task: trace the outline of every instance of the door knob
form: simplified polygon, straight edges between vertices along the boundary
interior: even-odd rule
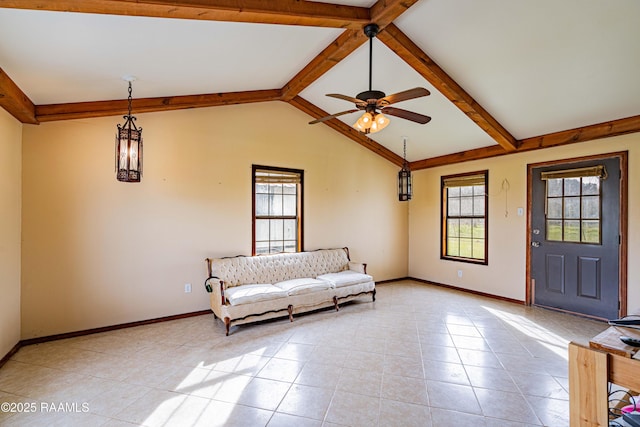
[[[534,247],[540,247],[540,242],[536,241],[532,241],[534,242],[531,242],[531,246]]]

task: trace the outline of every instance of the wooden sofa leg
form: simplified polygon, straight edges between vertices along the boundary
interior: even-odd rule
[[[288,310],[290,322],[293,322],[293,315],[292,317],[293,311],[293,305],[289,305],[287,309]]]
[[[374,303],[376,299],[376,290],[375,288],[372,292],[372,297]]]
[[[333,299],[334,305],[336,309],[336,311],[339,311],[339,308],[337,296],[334,296]]]
[[[225,316],[224,321],[226,329],[226,336],[229,336],[230,322],[230,318]]]

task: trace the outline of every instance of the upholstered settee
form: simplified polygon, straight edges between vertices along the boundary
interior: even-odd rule
[[[339,249],[327,249],[305,252],[206,259],[209,277],[205,280],[205,287],[210,294],[211,308],[216,317],[224,321],[227,337],[231,326],[273,318],[287,316],[292,322],[294,314],[331,306],[339,311],[339,303],[348,301],[362,295],[371,294],[374,302],[376,291],[373,276],[366,274],[366,264],[350,262],[348,247]]]

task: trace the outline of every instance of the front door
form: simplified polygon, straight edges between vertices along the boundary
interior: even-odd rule
[[[556,164],[531,168],[531,213],[530,260],[533,304],[604,319],[612,319],[619,316],[620,223],[621,188],[620,181],[620,157],[610,157],[570,163]]]

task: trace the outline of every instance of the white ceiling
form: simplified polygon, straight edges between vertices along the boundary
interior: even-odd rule
[[[640,2],[636,0],[517,0],[421,0],[396,20],[395,24],[474,98],[517,139],[521,139],[640,114]],[[272,89],[279,89],[340,34],[340,29],[65,13],[0,9],[0,66],[35,104],[45,104],[120,99],[127,97],[125,75],[135,75],[134,98]],[[374,39],[373,88],[389,94],[418,86],[427,87],[433,95],[397,104],[398,108],[412,110],[433,117],[430,123],[421,126],[392,116],[388,127],[371,138],[402,156],[402,136],[408,136],[407,158],[412,161],[496,144],[491,138],[381,42]],[[368,87],[368,48],[365,44],[302,92],[301,96],[331,114],[353,108],[352,104],[323,96],[330,92],[354,96]],[[369,7],[376,2],[368,0],[334,1],[333,3]],[[348,124],[354,123],[358,113],[340,117]]]

